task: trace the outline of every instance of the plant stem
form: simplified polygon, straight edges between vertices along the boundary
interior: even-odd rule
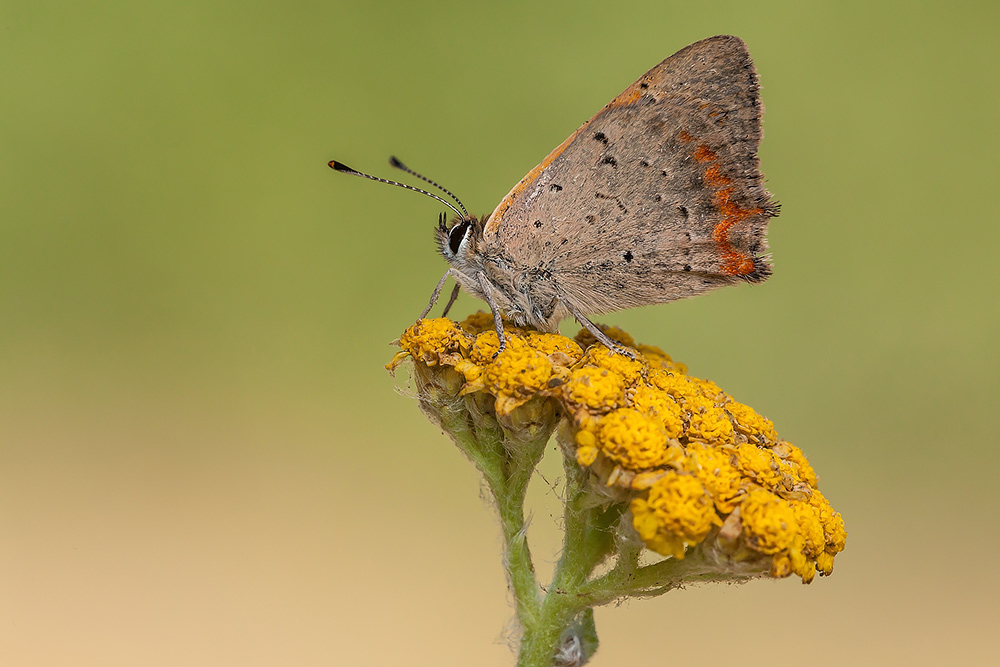
[[[591,605],[577,594],[579,587],[585,584],[591,571],[608,553],[613,543],[610,527],[620,514],[595,504],[585,488],[588,473],[567,457],[563,462],[566,477],[563,550],[547,594],[542,602],[537,623],[531,626],[525,625],[518,662],[518,667],[551,667],[565,630]],[[595,634],[588,655],[596,649],[596,634],[592,632],[592,618],[588,618],[591,634]]]
[[[707,560],[699,547],[689,551],[683,560],[668,558],[659,562],[638,568],[624,567],[622,561],[608,573],[581,586],[576,592],[591,606],[599,606],[627,596],[646,597],[658,595],[690,583],[706,583],[712,581],[722,581],[732,583],[748,580],[760,576],[768,571],[768,566],[757,562],[734,564],[727,568],[721,568],[717,563]]]
[[[504,547],[504,563],[509,582],[515,598],[518,619],[522,627],[530,627],[536,623],[540,604],[539,599],[539,590],[526,534],[527,528],[523,510],[528,478],[520,479],[521,476],[487,475],[487,484],[495,500],[500,520]]]
[[[504,548],[504,566],[515,601],[517,618],[523,629],[537,625],[540,606],[539,588],[526,536],[526,524],[523,507],[529,481],[550,437],[550,431],[537,432],[522,439],[513,437],[501,426],[493,412],[486,406],[473,404],[469,398],[461,409],[442,410],[440,415],[441,425],[482,474],[496,506],[500,521]]]

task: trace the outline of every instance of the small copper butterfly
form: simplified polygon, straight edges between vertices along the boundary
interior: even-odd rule
[[[771,274],[766,237],[767,223],[779,210],[764,187],[757,151],[762,135],[758,77],[745,43],[735,36],[716,36],[694,43],[664,60],[637,80],[552,151],[513,188],[488,217],[470,216],[455,195],[392,158],[393,165],[435,186],[459,206],[423,189],[366,175],[333,160],[333,169],[422,192],[450,206],[457,215],[448,225],[442,214],[437,229],[438,246],[451,266],[439,282],[422,317],[428,313],[450,276],[457,282],[445,314],[462,288],[489,303],[502,350],[505,346],[503,319],[553,333],[562,319],[572,316],[612,350],[630,354],[586,317],[685,298],[740,281],[759,283]]]

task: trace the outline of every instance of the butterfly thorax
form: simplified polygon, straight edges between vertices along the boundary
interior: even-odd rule
[[[570,314],[558,298],[558,289],[552,273],[543,267],[526,267],[512,260],[508,254],[500,251],[484,240],[484,231],[487,215],[480,218],[473,216],[463,217],[455,216],[447,227],[443,222],[439,224],[436,235],[440,251],[455,270],[455,279],[466,291],[479,298],[490,301],[483,288],[490,290],[490,296],[505,318],[518,325],[529,325],[543,331],[556,332],[559,322]]]

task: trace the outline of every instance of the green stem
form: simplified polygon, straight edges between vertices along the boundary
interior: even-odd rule
[[[503,495],[491,487],[496,500],[500,519],[505,552],[504,561],[506,572],[515,600],[517,617],[522,627],[530,627],[536,624],[540,607],[539,590],[534,567],[526,537],[526,525],[523,513],[523,494]]]
[[[563,550],[547,595],[541,605],[539,617],[536,624],[524,627],[518,663],[518,667],[550,667],[565,632],[591,605],[575,593],[586,581],[596,565],[607,556],[613,545],[611,527],[620,515],[620,509],[596,505],[586,488],[588,472],[567,458],[563,461],[566,476]],[[590,617],[580,626],[589,628],[588,635],[593,635],[587,655],[596,650],[596,635],[593,631],[593,621]]]
[[[540,604],[538,583],[527,540],[527,528],[523,507],[529,481],[549,439],[547,433],[531,441],[523,442],[512,442],[508,440],[504,443],[507,454],[499,471],[486,475],[487,482],[496,503],[500,520],[504,546],[504,564],[516,604],[517,615],[522,627],[532,627],[537,621]]]
[[[640,597],[656,596],[690,583],[704,583],[715,581],[734,583],[759,577],[768,571],[768,567],[758,562],[731,565],[721,569],[719,564],[706,559],[701,549],[690,550],[683,560],[672,558],[638,568],[623,567],[622,561],[608,573],[581,586],[576,592],[588,605],[599,606],[627,596]]]
[[[485,405],[473,403],[474,399],[469,397],[462,409],[445,410],[441,411],[441,426],[481,472],[493,498],[500,520],[504,549],[504,566],[515,601],[517,618],[523,628],[536,626],[540,607],[539,588],[526,536],[526,524],[523,508],[529,480],[543,453],[550,434],[547,430],[520,438],[513,437],[501,427],[494,413]]]

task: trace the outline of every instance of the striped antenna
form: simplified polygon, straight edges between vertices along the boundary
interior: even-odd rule
[[[437,195],[422,189],[402,183],[377,177],[355,170],[340,162],[333,160],[328,163],[328,166],[337,171],[350,174],[383,183],[414,191],[425,195],[437,200],[450,208],[458,215],[464,219],[468,219],[468,214],[461,211],[452,204],[443,198]]]
[[[437,188],[451,197],[465,213],[465,218],[469,217],[467,210],[457,196],[450,191],[434,181],[412,170],[405,165],[395,156],[390,156],[390,164],[394,167],[414,176],[424,181]]]

